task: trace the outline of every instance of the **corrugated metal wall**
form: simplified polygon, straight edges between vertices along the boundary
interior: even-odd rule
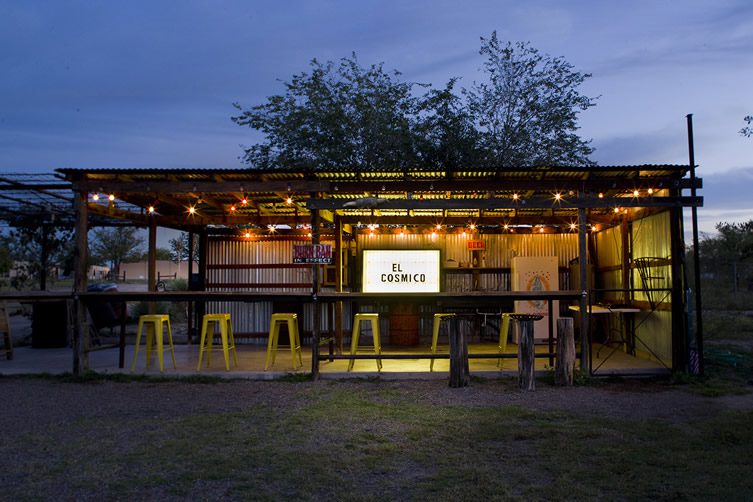
[[[312,266],[293,266],[293,244],[310,244],[310,241],[247,241],[234,239],[212,238],[208,240],[207,259],[207,282],[211,291],[277,291],[309,293],[312,287],[282,287],[291,284],[312,284]],[[273,302],[268,301],[251,303],[229,302],[212,302],[207,304],[207,312],[229,312],[233,320],[234,329],[239,336],[266,333],[269,329],[269,321],[274,309]],[[304,304],[303,309],[303,317],[301,326],[304,332],[313,332],[313,304]],[[327,305],[322,305],[322,330],[326,332],[330,329],[331,321]],[[276,268],[243,268],[250,265],[292,265],[288,267]],[[254,284],[272,285],[265,287],[253,287]],[[256,339],[257,343],[266,343],[265,339]]]
[[[480,267],[510,269],[511,259],[516,256],[558,256],[560,268],[567,268],[570,261],[578,257],[578,237],[576,233],[567,234],[485,234],[481,238],[485,243],[484,258]],[[357,243],[359,252],[365,249],[440,249],[445,266],[457,267],[461,262],[467,264],[472,262],[472,252],[467,249],[467,241],[471,238],[470,234],[445,234],[437,233],[436,235],[422,234],[397,235],[393,234],[359,236]],[[510,275],[508,270],[504,272],[481,272],[480,277],[480,290],[510,291]],[[472,287],[472,274],[468,273],[446,273],[444,291],[470,291]],[[569,273],[562,271],[559,278],[560,289],[570,289]]]

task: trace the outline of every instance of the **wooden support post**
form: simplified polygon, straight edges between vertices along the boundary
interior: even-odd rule
[[[335,254],[336,276],[336,292],[343,292],[343,269],[344,265],[342,247],[343,234],[342,221],[340,216],[336,214],[335,219],[336,232],[335,230]],[[334,343],[338,355],[343,354],[343,303],[340,301],[335,302],[334,325],[335,332],[334,335]]]
[[[588,277],[587,233],[586,208],[578,208],[578,228],[579,272],[580,284],[576,286],[581,290],[580,306],[580,317],[579,321],[580,331],[581,355],[581,370],[586,371],[590,371],[590,342],[587,309],[589,304]],[[578,193],[582,198],[586,191],[582,190]]]
[[[0,302],[0,330],[3,334],[6,357],[9,361],[13,359],[13,349],[12,336],[7,308],[5,302]]]
[[[88,350],[88,327],[85,307],[79,296],[80,292],[85,292],[87,288],[87,265],[86,267],[88,248],[88,220],[87,191],[74,193],[75,233],[74,266],[74,280],[73,289],[74,293],[73,312],[73,366],[72,371],[74,375],[79,375],[89,369]]]
[[[575,359],[574,327],[573,318],[558,318],[557,325],[557,351],[555,370],[555,384],[562,386],[572,386],[575,367]]]
[[[450,370],[449,387],[454,388],[465,387],[469,385],[470,378],[467,340],[464,333],[460,328],[460,318],[457,316],[452,318],[449,332]]]
[[[319,265],[315,263],[312,267],[312,289],[313,311],[312,362],[312,378],[315,380],[319,378],[319,362],[321,331],[321,307],[318,301],[319,283]],[[319,211],[314,209],[311,212],[312,245],[316,245],[320,243],[320,216]],[[311,197],[316,198],[315,192]]]
[[[543,318],[543,315],[521,314],[512,314],[511,317],[519,322],[519,326],[520,338],[518,346],[518,367],[519,373],[518,380],[520,389],[526,391],[535,391],[535,357],[534,334],[534,322]]]

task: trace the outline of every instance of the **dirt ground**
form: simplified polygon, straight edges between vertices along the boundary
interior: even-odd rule
[[[630,381],[564,388],[539,383],[535,392],[521,392],[512,380],[473,381],[469,387],[457,389],[449,388],[444,380],[418,381],[328,381],[306,382],[232,381],[213,384],[179,382],[125,382],[99,381],[83,383],[62,383],[56,380],[0,377],[0,392],[3,396],[3,412],[0,416],[0,426],[4,430],[32,432],[45,429],[46,425],[95,417],[173,417],[193,414],[241,411],[257,405],[266,405],[278,408],[295,407],[311,394],[324,395],[333,390],[349,389],[366,397],[380,401],[469,406],[515,406],[535,410],[565,411],[569,413],[620,418],[655,419],[670,422],[683,422],[707,418],[730,409],[753,410],[753,393],[737,396],[705,397],[689,392],[683,387],[660,382]]]

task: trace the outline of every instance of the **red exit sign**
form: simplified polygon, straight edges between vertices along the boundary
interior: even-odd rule
[[[485,241],[481,240],[473,240],[473,239],[467,241],[467,249],[470,250],[484,250],[485,248]]]

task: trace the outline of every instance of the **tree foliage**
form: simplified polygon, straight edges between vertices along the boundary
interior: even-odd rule
[[[578,113],[594,105],[594,99],[580,94],[577,89],[591,75],[577,72],[563,59],[544,55],[526,43],[501,45],[495,31],[489,39],[482,38],[481,54],[486,57],[484,69],[488,81],[475,84],[468,94],[469,107],[480,134],[480,147],[485,164],[504,166],[522,166],[552,164],[588,165],[592,148],[576,134]]]
[[[749,116],[744,117],[744,120],[747,124],[747,126],[743,128],[739,131],[741,135],[748,137],[749,137],[753,136],[753,115],[749,115]]]
[[[58,269],[64,273],[70,271],[71,246],[73,242],[73,231],[69,228],[55,226],[53,222],[48,222],[44,218],[40,221],[21,222],[15,229],[10,232],[8,239],[8,248],[15,267],[15,275],[11,282],[14,287],[21,289],[28,287],[35,283],[40,290],[47,290],[47,279],[51,277],[53,269]]]
[[[411,130],[411,120],[416,111],[416,100],[412,95],[413,84],[398,81],[399,72],[386,73],[381,64],[361,67],[354,53],[351,58],[343,58],[338,65],[332,62],[321,64],[315,59],[311,61],[311,72],[294,75],[291,81],[285,83],[286,94],[268,97],[267,102],[244,111],[239,104],[234,104],[241,114],[232,119],[238,124],[262,131],[266,136],[266,141],[246,149],[245,160],[256,167],[327,168],[342,166],[401,166],[414,159]]]
[[[143,254],[143,248],[144,240],[143,236],[139,235],[139,230],[133,227],[114,227],[95,229],[89,242],[89,252],[93,259],[100,264],[109,264],[113,273],[119,276],[121,263],[139,260]]]
[[[719,235],[703,239],[699,244],[701,262],[704,269],[709,272],[726,274],[732,272],[736,275],[732,278],[735,289],[740,281],[753,281],[753,276],[747,277],[739,277],[740,271],[750,267],[753,263],[753,220],[741,223],[730,223],[722,222],[715,225]],[[747,264],[745,268],[739,266]]]
[[[428,85],[402,81],[399,71],[385,71],[382,64],[362,67],[354,54],[335,63],[312,60],[310,71],[297,74],[284,84],[285,93],[268,97],[264,103],[245,109],[234,103],[240,114],[231,118],[236,124],[263,132],[266,139],[245,149],[244,161],[257,168],[294,168],[299,169],[403,167],[419,165],[426,167],[453,167],[483,164],[496,167],[550,164],[590,164],[591,146],[576,134],[578,114],[594,105],[594,99],[581,94],[578,89],[590,75],[577,72],[565,60],[544,55],[526,43],[502,45],[494,32],[489,39],[482,38],[480,53],[486,60],[481,69],[487,79],[469,89],[457,89],[459,78],[452,78],[442,89],[433,89]]]
[[[177,263],[191,259],[196,262],[198,262],[198,244],[197,240],[194,240],[193,245],[193,252],[189,252],[189,237],[188,233],[182,232],[175,238],[171,238],[169,241],[170,248],[169,253],[169,259],[174,262]]]
[[[9,273],[13,266],[13,260],[11,255],[11,251],[8,245],[6,240],[6,242],[0,243],[0,274],[4,275]]]

